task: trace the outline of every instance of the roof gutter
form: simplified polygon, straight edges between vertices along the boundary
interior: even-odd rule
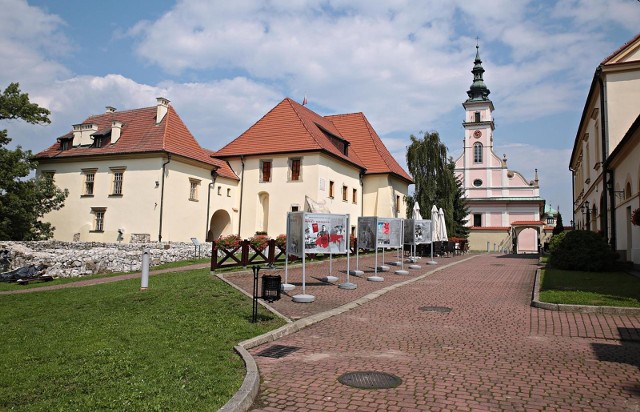
[[[242,215],[243,197],[244,175],[245,168],[244,155],[240,155],[241,165],[241,170],[240,191],[241,189],[240,196],[239,215],[238,220],[238,236],[241,236],[241,229]]]

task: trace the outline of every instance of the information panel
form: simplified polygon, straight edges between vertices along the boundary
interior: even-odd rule
[[[303,253],[302,244],[303,246],[303,230],[304,212],[293,212],[288,214],[287,238],[287,244],[286,246],[287,254],[301,258]]]
[[[357,244],[358,248],[367,250],[371,250],[375,249],[376,241],[376,233],[377,217],[358,217],[358,231]]]
[[[402,236],[402,219],[398,218],[377,218],[377,243],[378,247],[393,248],[398,248],[402,246],[403,239]]]
[[[404,232],[404,243],[413,245],[429,243],[431,242],[431,220],[413,219],[407,219],[403,222],[405,223]]]
[[[347,215],[328,214],[308,213],[304,213],[304,239],[305,253],[320,253],[343,254],[347,254]]]

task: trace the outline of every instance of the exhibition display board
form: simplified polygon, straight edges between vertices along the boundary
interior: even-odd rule
[[[405,219],[404,224],[404,243],[407,244],[414,245],[431,243],[431,236],[432,232],[431,225],[431,220],[417,219]]]

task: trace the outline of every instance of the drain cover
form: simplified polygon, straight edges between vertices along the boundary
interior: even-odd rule
[[[364,371],[360,372],[350,372],[342,375],[337,379],[341,383],[348,386],[363,389],[381,389],[394,388],[400,385],[403,381],[398,377],[391,374],[379,372]]]
[[[424,306],[419,308],[419,310],[427,312],[447,313],[451,312],[452,308],[447,307],[435,306]]]
[[[280,345],[274,345],[258,353],[257,356],[275,358],[281,358],[290,354],[300,349],[299,347],[288,346]]]

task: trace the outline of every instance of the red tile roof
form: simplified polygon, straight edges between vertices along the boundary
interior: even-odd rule
[[[607,64],[611,60],[630,45],[640,38],[640,33],[638,33],[638,34],[621,46],[615,51],[605,58],[600,64],[603,65]]]
[[[270,111],[237,138],[216,152],[216,156],[221,158],[245,155],[258,155],[274,153],[286,153],[310,151],[323,151],[362,168],[366,168],[354,150],[348,149],[346,154],[336,144],[346,140],[336,128],[333,123],[289,98],[285,98]]]
[[[388,150],[367,119],[364,114],[360,113],[346,114],[327,116],[325,117],[331,121],[349,142],[367,168],[366,174],[387,173],[392,173],[413,184],[413,179],[398,163]]]
[[[73,147],[67,150],[60,150],[60,144],[56,143],[34,156],[39,160],[73,158],[89,156],[99,156],[165,152],[180,156],[218,167],[218,172],[220,176],[238,180],[237,176],[230,167],[227,162],[211,157],[211,152],[206,150],[201,147],[173,108],[169,106],[166,114],[160,124],[156,124],[157,106],[109,113],[87,117],[83,123],[91,123],[96,124],[100,133],[110,130],[112,120],[123,122],[120,139],[115,144],[108,143],[101,147]],[[57,139],[69,139],[74,136],[71,131]]]
[[[237,138],[215,153],[221,158],[242,155],[259,155],[271,153],[285,153],[307,151],[324,151],[365,169],[367,174],[382,173],[392,173],[411,183],[412,179],[404,169],[397,163],[364,115],[360,113],[328,116],[323,117],[287,97]],[[336,141],[347,141],[349,145],[346,156],[335,144]]]

